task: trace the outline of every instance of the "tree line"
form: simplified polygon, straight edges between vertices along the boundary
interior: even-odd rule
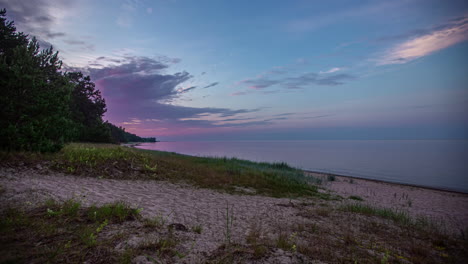
[[[52,47],[41,50],[37,40],[17,31],[13,21],[8,21],[6,17],[6,9],[1,9],[0,14],[0,87],[2,91],[0,99],[0,149],[7,150],[19,150],[47,152],[60,150],[65,143],[75,141],[110,143],[133,142],[155,142],[156,138],[142,138],[110,123],[103,120],[103,116],[107,110],[105,100],[89,76],[85,76],[80,72],[61,72],[62,62],[58,56],[58,51],[54,51]]]

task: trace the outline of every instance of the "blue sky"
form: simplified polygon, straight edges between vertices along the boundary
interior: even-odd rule
[[[78,69],[90,75],[105,97],[108,107],[105,118],[142,136],[155,136],[163,140],[336,139],[468,139],[468,4],[464,1],[403,0],[387,1],[151,1],[58,1],[33,0],[27,1],[0,0],[0,7],[6,7],[8,16],[14,20],[18,29],[38,38],[45,47],[52,44],[60,52],[67,69]]]

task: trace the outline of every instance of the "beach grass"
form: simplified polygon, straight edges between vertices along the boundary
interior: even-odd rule
[[[317,180],[301,171],[283,162],[272,163],[262,162],[254,162],[235,158],[219,157],[196,157],[168,152],[144,150],[109,144],[72,143],[67,145],[59,152],[51,154],[13,153],[8,154],[2,153],[2,159],[11,162],[20,162],[34,166],[45,163],[51,169],[70,174],[100,178],[125,179],[133,180],[138,179],[163,180],[175,182],[183,182],[206,188],[228,191],[234,193],[266,195],[276,197],[296,197],[313,196],[328,199],[330,195],[319,193],[316,184]]]
[[[136,256],[145,255],[160,259],[170,259],[176,255],[175,246],[180,242],[170,231],[156,232],[153,227],[141,226],[138,222],[142,221],[139,210],[122,202],[118,202],[97,206],[85,207],[77,200],[72,199],[64,201],[49,200],[38,207],[31,210],[27,210],[15,208],[8,208],[0,212],[0,244],[3,245],[0,251],[0,263],[81,263],[85,262],[94,263],[130,263]],[[114,248],[131,235],[142,231],[142,227],[144,232],[153,232],[154,238],[145,240],[136,248],[127,247],[123,252]]]
[[[375,216],[391,220],[396,223],[400,225],[410,227],[421,230],[430,231],[428,232],[446,233],[446,228],[445,223],[439,220],[433,219],[427,217],[421,216],[411,216],[407,211],[388,208],[383,208],[361,203],[351,203],[343,205],[338,209],[343,211],[361,214],[368,216]]]
[[[407,224],[412,222],[411,218],[408,213],[404,211],[400,211],[387,208],[381,208],[369,205],[357,203],[353,203],[349,204],[346,204],[341,207],[341,210],[349,212],[358,213],[370,216],[376,216],[392,220],[398,223]]]
[[[197,157],[166,152],[156,151],[144,151],[151,153],[158,162],[158,169],[156,173],[166,179],[172,179],[187,180],[201,187],[217,189],[223,189],[229,191],[236,192],[240,187],[255,190],[255,193],[278,197],[319,196],[323,198],[328,198],[328,195],[319,193],[316,186],[310,183],[315,182],[311,177],[305,175],[303,171],[294,168],[283,162],[279,163],[255,162],[235,158],[219,157]]]

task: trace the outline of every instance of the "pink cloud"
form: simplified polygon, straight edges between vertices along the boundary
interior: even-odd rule
[[[378,65],[399,64],[405,63],[423,57],[461,42],[468,40],[468,15],[448,26],[440,30],[436,30],[426,35],[420,36],[399,44],[388,51],[386,53],[383,57],[378,60]]]

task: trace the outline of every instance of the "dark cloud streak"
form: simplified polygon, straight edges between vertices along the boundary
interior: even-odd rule
[[[204,89],[208,88],[213,87],[219,84],[219,82],[214,82],[208,85],[203,87],[203,89]]]
[[[287,89],[303,89],[308,87],[312,85],[325,86],[333,86],[342,85],[346,81],[355,79],[355,77],[351,75],[347,74],[340,74],[328,75],[322,78],[322,75],[315,73],[307,73],[294,77],[289,77],[281,79],[273,80],[266,78],[261,78],[246,80],[242,81],[243,84],[247,84],[249,88],[253,89],[260,90],[273,86],[278,86]],[[233,95],[242,95],[247,93],[239,92]],[[273,91],[269,93],[277,92]]]

